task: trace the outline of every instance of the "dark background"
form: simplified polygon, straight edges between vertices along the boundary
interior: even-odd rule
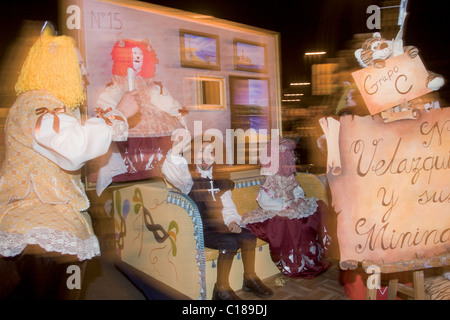
[[[185,0],[156,0],[147,2],[212,16],[269,30],[279,32],[281,40],[281,62],[283,87],[288,87],[290,82],[304,81],[310,71],[304,65],[304,53],[308,51],[327,51],[327,57],[333,57],[338,50],[344,49],[346,41],[351,39],[354,33],[373,32],[366,27],[366,21],[370,14],[366,14],[367,7],[372,4],[383,6],[381,1],[369,0],[314,0],[292,1],[280,0],[276,1],[258,0],[209,0],[205,1]],[[442,1],[409,0],[407,27],[405,37],[405,44],[414,45],[419,48],[423,61],[428,69],[441,74],[448,80],[450,76],[449,71],[449,15]],[[58,26],[58,17],[57,0],[47,0],[39,1],[24,0],[16,1],[2,2],[0,10],[1,19],[0,44],[0,59],[4,57],[4,52],[15,38],[24,20],[49,20]],[[439,91],[442,97],[448,100],[448,84]]]

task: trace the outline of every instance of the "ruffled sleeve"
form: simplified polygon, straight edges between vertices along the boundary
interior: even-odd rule
[[[277,211],[285,209],[287,205],[285,201],[281,198],[278,198],[274,197],[273,193],[264,189],[260,188],[257,199],[258,205],[264,210],[268,211],[273,210]]]
[[[162,168],[162,172],[168,181],[176,188],[185,194],[189,193],[193,185],[193,181],[189,169],[187,162],[181,155],[175,156],[171,155],[171,150],[169,150],[166,158],[163,164]]]
[[[230,223],[234,221],[239,224],[241,223],[241,217],[238,212],[235,204],[233,200],[232,199],[232,194],[230,190],[228,190],[222,194],[221,199],[223,205],[222,214],[223,220],[225,225],[228,227]]]
[[[90,118],[82,125],[78,119],[66,114],[44,114],[39,124],[39,130],[34,135],[33,149],[59,166],[64,170],[73,171],[80,169],[86,161],[99,157],[107,152],[113,138],[125,139],[128,129],[126,123],[126,119],[121,114],[116,117],[111,117],[111,122],[109,126],[104,119],[98,118]],[[59,127],[59,132],[54,130],[54,125],[55,117],[58,117]]]

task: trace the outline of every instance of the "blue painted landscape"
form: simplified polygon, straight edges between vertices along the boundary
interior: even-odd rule
[[[194,35],[186,34],[185,39],[186,59],[192,62],[211,64],[215,64],[217,62],[216,43],[216,39]]]

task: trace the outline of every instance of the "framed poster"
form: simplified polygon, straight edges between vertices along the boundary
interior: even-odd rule
[[[231,127],[234,129],[241,129],[245,130],[250,129],[256,129],[254,130],[265,129],[270,130],[270,87],[269,78],[265,78],[230,76],[229,78],[230,96],[231,120]]]
[[[182,29],[179,30],[180,41],[180,50],[181,66],[189,68],[197,68],[213,70],[220,70],[220,58],[219,37],[215,35]]]
[[[243,40],[235,38],[234,41],[234,68],[237,70],[255,72],[267,73],[267,47],[265,44]]]
[[[214,128],[224,132],[231,127],[229,79],[232,73],[241,73],[234,69],[233,54],[234,40],[247,38],[257,43],[265,43],[267,47],[267,76],[270,87],[269,103],[272,107],[268,117],[274,123],[266,124],[272,128],[280,127],[278,112],[280,94],[279,33],[214,18],[205,20],[194,18],[192,13],[138,1],[113,2],[106,0],[61,0],[59,16],[60,27],[63,33],[72,36],[76,41],[89,73],[85,118],[96,117],[95,108],[116,105],[122,96],[131,86],[140,92],[140,112],[130,121],[129,140],[112,144],[111,152],[87,165],[85,175],[88,189],[104,187],[111,184],[161,178],[159,169],[167,152],[167,142],[172,143],[170,139],[181,109],[193,111],[179,116],[191,131],[195,121],[203,121],[204,130]],[[128,68],[135,71],[128,74]],[[75,23],[79,17],[79,26]],[[131,59],[135,55],[140,59]],[[158,117],[149,112],[158,113]],[[162,118],[165,112],[169,116]],[[226,56],[226,64],[222,67]]]
[[[268,132],[270,132],[271,117],[270,90],[270,82],[268,78],[229,76],[231,130],[247,132],[250,135],[256,135],[257,139],[249,138],[248,144],[245,140],[243,145],[238,143],[234,145],[234,163],[239,164],[247,163],[252,164],[257,164],[256,152],[258,147],[255,141],[261,141],[262,135],[266,136],[265,141],[269,141]]]

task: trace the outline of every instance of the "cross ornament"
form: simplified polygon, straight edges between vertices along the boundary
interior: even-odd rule
[[[207,191],[211,193],[213,200],[216,201],[216,199],[214,195],[214,193],[217,193],[221,190],[218,188],[214,188],[213,186],[213,182],[214,181],[210,180],[211,189],[207,189]]]

